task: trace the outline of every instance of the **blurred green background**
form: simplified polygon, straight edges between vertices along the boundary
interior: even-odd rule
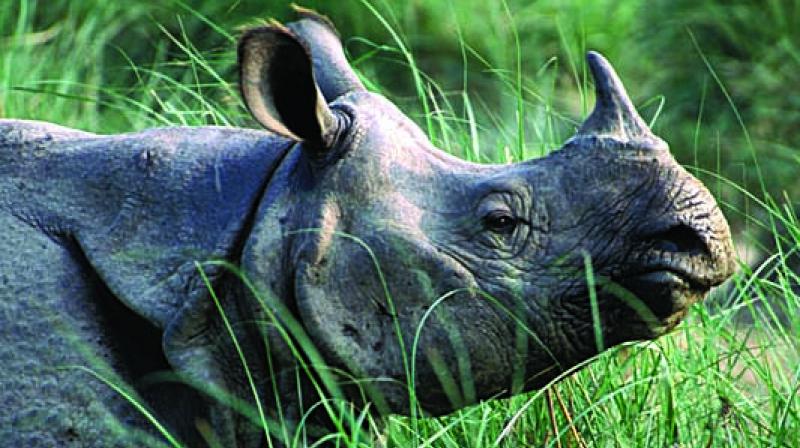
[[[729,181],[740,184],[760,198],[764,188],[775,197],[797,197],[800,112],[800,0],[629,0],[625,1],[537,0],[482,1],[373,0],[309,1],[302,3],[332,17],[344,39],[350,59],[375,88],[394,100],[430,133],[435,143],[462,156],[485,161],[505,161],[536,156],[560,146],[592,106],[591,86],[582,58],[588,48],[602,51],[617,68],[642,114],[670,144],[679,161],[695,169],[729,207],[728,214],[738,228],[748,214],[747,197],[734,190]],[[286,22],[294,17],[287,1],[259,0],[178,2],[81,0],[5,0],[0,12],[0,116],[45,120],[102,133],[123,132],[151,126],[181,124],[215,124],[253,126],[237,97],[234,46],[237,31],[271,17]],[[411,55],[421,78],[416,78],[405,50]]]

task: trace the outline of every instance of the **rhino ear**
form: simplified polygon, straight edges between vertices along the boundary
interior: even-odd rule
[[[301,20],[287,24],[288,28],[310,48],[319,86],[322,93],[329,102],[345,94],[356,91],[365,91],[365,87],[345,57],[344,50],[338,32],[333,24],[327,17],[312,10],[295,5],[291,5]]]
[[[286,28],[276,23],[270,26],[253,29],[246,32],[240,40],[238,48],[241,93],[250,112],[268,130],[296,140],[305,142],[316,148],[326,148],[331,146],[335,119],[320,92],[313,75],[313,67],[309,53],[302,43]]]

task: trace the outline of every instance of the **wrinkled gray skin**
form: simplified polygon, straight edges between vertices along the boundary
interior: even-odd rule
[[[609,63],[595,52],[587,57],[597,88],[597,108],[573,137],[548,157],[510,165],[480,165],[458,160],[434,148],[418,127],[385,98],[365,90],[345,61],[338,39],[324,19],[308,12],[288,29],[275,25],[246,32],[239,47],[242,93],[251,112],[271,132],[208,127],[155,129],[132,134],[101,136],[37,122],[7,120],[0,122],[0,283],[0,439],[11,446],[108,446],[131,444],[114,431],[116,422],[145,438],[156,431],[118,393],[77,365],[88,366],[112,381],[127,381],[165,427],[190,446],[205,445],[197,428],[213,431],[223,446],[261,446],[264,433],[230,408],[196,391],[216,386],[252,404],[251,389],[220,314],[193,262],[224,258],[239,266],[261,296],[276,299],[305,330],[327,363],[362,378],[398,380],[372,382],[366,390],[378,413],[410,412],[399,330],[407,357],[422,318],[430,311],[418,334],[414,381],[422,408],[437,415],[480,400],[534,389],[603,348],[625,341],[654,338],[675,327],[690,306],[733,272],[733,253],[727,223],[707,189],[675,162],[666,145],[641,121]],[[237,277],[218,265],[205,268],[246,357],[268,416],[276,416],[274,384],[287,420],[296,421],[316,396],[304,381],[306,404],[297,399],[295,360],[267,315]],[[602,341],[595,337],[586,266],[594,270]],[[196,388],[148,375],[164,370],[176,373]],[[362,403],[354,387],[344,387],[354,401]]]

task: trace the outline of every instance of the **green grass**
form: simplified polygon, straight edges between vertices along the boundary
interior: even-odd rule
[[[736,2],[726,8],[712,1],[642,1],[440,2],[407,2],[364,1],[307,3],[332,16],[347,39],[348,52],[371,89],[383,92],[409,113],[441,148],[466,159],[482,162],[511,162],[546,154],[566,139],[593,103],[582,55],[589,47],[604,51],[619,70],[646,119],[669,140],[678,159],[694,170],[717,196],[736,233],[737,243],[748,258],[735,278],[703,304],[693,307],[684,324],[665,338],[611,349],[571,376],[540,391],[476,405],[439,419],[390,418],[385,433],[388,446],[478,447],[559,446],[799,446],[800,423],[800,291],[798,278],[800,229],[796,213],[800,104],[791,89],[800,83],[800,1]],[[287,5],[258,2],[200,2],[191,9],[176,1],[160,7],[151,2],[53,1],[14,0],[11,7],[0,8],[0,116],[37,119],[102,133],[123,132],[155,126],[216,124],[254,127],[236,93],[233,51],[237,27],[270,17],[289,18]],[[299,324],[282,329],[309,376],[319,379],[314,392],[335,398],[319,403],[339,431],[330,436],[349,446],[368,445],[359,425],[379,426],[370,416],[336,399],[336,388]],[[260,407],[251,407],[220,395],[275,438],[290,439],[301,447],[306,439],[303,425],[293,433],[280,419],[272,421]],[[264,310],[274,311],[274,305],[262,297]],[[111,383],[130,399],[126,387]],[[213,427],[207,437],[213,447]]]

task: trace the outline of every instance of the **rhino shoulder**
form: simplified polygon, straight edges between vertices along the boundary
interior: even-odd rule
[[[50,124],[15,121],[0,121],[0,164],[0,206],[45,233],[72,239],[79,245],[91,266],[113,293],[129,307],[162,328],[191,296],[205,291],[194,263],[215,259],[232,259],[238,241],[246,230],[272,174],[291,145],[289,141],[263,131],[217,127],[160,128],[125,134],[104,136],[77,131]]]

